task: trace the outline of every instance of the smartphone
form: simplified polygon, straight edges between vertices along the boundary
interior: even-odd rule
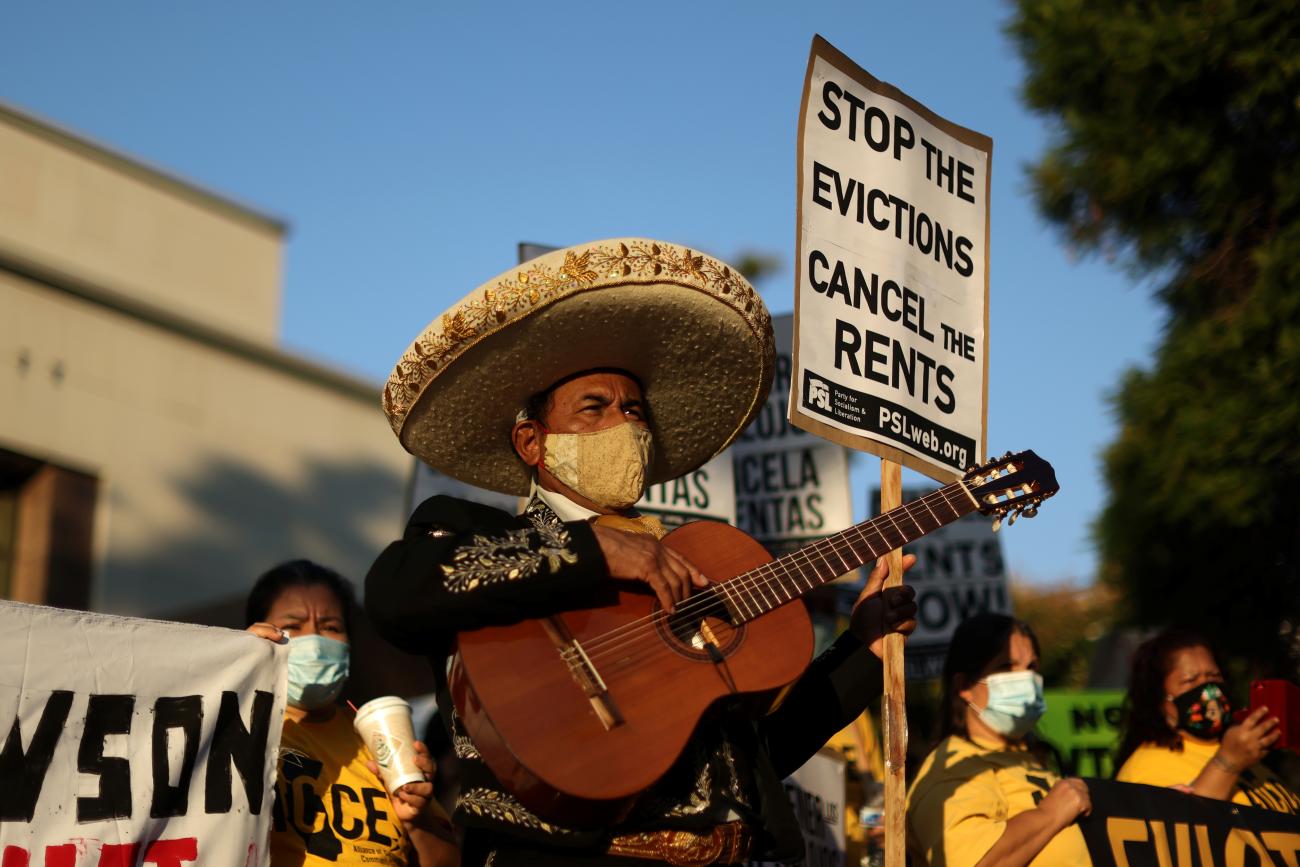
[[[1300,753],[1300,686],[1285,680],[1277,679],[1267,679],[1252,682],[1249,693],[1250,707],[1233,713],[1234,722],[1239,722],[1259,707],[1267,706],[1271,715],[1279,720],[1279,738],[1273,745],[1273,749],[1291,749]]]

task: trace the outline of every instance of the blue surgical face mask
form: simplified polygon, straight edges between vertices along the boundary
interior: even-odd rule
[[[1030,732],[1047,709],[1043,693],[1043,679],[1036,671],[1025,671],[1002,672],[990,675],[983,680],[988,690],[988,701],[985,708],[977,710],[979,718],[995,733],[1012,740],[1019,740]]]
[[[304,635],[290,638],[288,666],[288,705],[307,710],[317,709],[332,703],[338,698],[349,675],[350,649],[348,643],[318,635]]]

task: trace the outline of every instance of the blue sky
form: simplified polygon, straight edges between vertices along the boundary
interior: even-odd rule
[[[510,265],[518,240],[560,245],[626,234],[665,238],[726,258],[748,248],[776,253],[787,265],[759,286],[773,313],[792,310],[795,221],[795,134],[801,85],[812,35],[818,32],[879,79],[891,82],[941,115],[993,137],[989,438],[992,453],[1031,447],[1054,464],[1063,490],[1032,523],[1018,524],[1003,537],[1012,570],[1032,580],[1090,579],[1096,564],[1087,526],[1104,500],[1098,455],[1116,428],[1105,398],[1127,366],[1146,363],[1159,335],[1160,317],[1147,292],[1110,263],[1075,257],[1035,214],[1022,167],[1042,151],[1051,128],[1017,101],[1023,68],[1001,29],[1011,7],[988,0],[920,4],[823,2],[499,3],[186,2],[48,2],[7,4],[0,67],[1,99],[290,221],[281,330],[283,345],[379,381],[420,328],[462,294]],[[857,461],[853,479],[860,515],[877,473],[875,458]]]

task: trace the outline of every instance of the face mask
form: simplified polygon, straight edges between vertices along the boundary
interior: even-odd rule
[[[1178,727],[1195,737],[1210,740],[1219,739],[1231,718],[1231,705],[1225,693],[1226,686],[1221,682],[1208,682],[1192,688],[1175,697],[1167,696],[1178,711]]]
[[[318,635],[304,635],[290,638],[288,668],[288,705],[308,710],[324,707],[337,699],[349,674],[350,649],[348,643]]]
[[[548,471],[569,488],[601,507],[616,509],[627,509],[640,499],[644,493],[646,472],[652,455],[652,437],[648,430],[629,422],[592,433],[547,433],[544,448],[543,464]]]
[[[1043,679],[1037,672],[1027,670],[992,674],[983,680],[988,689],[988,702],[985,708],[977,710],[979,718],[993,731],[1009,739],[1018,740],[1030,732],[1046,710],[1046,704],[1043,694]]]

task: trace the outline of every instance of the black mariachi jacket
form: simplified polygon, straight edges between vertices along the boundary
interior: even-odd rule
[[[487,506],[439,495],[422,503],[413,514],[402,539],[388,546],[374,563],[366,579],[366,607],[381,635],[403,650],[429,656],[439,680],[438,704],[460,760],[462,787],[454,816],[470,836],[503,834],[542,845],[599,849],[612,833],[660,828],[713,826],[728,809],[741,815],[757,832],[754,857],[801,858],[804,846],[781,780],[808,760],[830,737],[854,719],[882,690],[881,662],[854,635],[846,633],[812,663],[776,711],[756,721],[725,706],[700,723],[681,759],[640,801],[624,825],[609,830],[560,827],[538,818],[507,793],[486,767],[453,710],[445,681],[446,661],[458,631],[505,624],[588,605],[609,580],[604,559],[591,526],[584,521],[564,522],[537,497],[519,517]]]

